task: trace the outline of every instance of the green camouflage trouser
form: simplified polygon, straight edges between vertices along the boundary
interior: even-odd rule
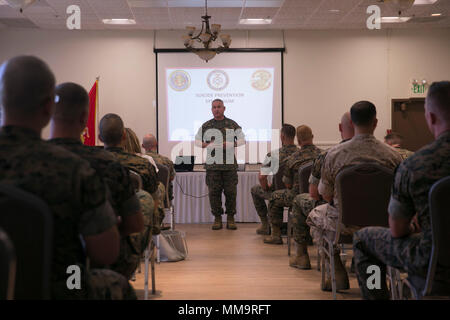
[[[292,220],[294,240],[299,244],[305,244],[308,242],[309,234],[309,227],[306,222],[307,217],[311,210],[317,206],[326,202],[322,200],[314,200],[308,193],[304,193],[296,196],[293,201],[292,210]]]
[[[116,262],[111,267],[111,269],[125,276],[129,280],[140,263],[140,259],[148,243],[151,229],[153,228],[153,234],[160,234],[160,228],[158,212],[154,207],[154,202],[152,197],[148,192],[141,190],[136,193],[139,200],[144,220],[144,228],[142,232],[121,237],[119,257]]]
[[[293,199],[296,195],[295,191],[291,189],[280,189],[282,190],[277,190],[272,193],[271,198],[269,202],[269,214],[270,224],[273,226],[277,226],[281,228],[283,223],[283,213],[284,207],[291,207]]]
[[[206,183],[208,187],[209,193],[209,197],[212,214],[215,216],[220,216],[223,214],[222,201],[222,191],[225,195],[226,203],[225,202],[226,212],[227,215],[236,215],[236,200],[238,179],[237,170],[206,170]]]
[[[261,186],[262,185],[256,185],[251,188],[251,193],[253,200],[254,205],[258,215],[261,219],[267,217],[268,211],[267,206],[265,200],[270,200],[273,191],[272,188],[268,191],[264,191]]]
[[[137,300],[135,292],[133,288],[125,278],[121,275],[111,270],[105,269],[91,269],[88,275],[89,279],[88,281],[89,285],[88,294],[88,300]]]
[[[427,273],[431,250],[431,241],[424,238],[422,233],[414,234],[401,238],[393,238],[389,229],[380,227],[367,227],[355,232],[353,240],[354,259],[359,286],[364,299],[388,299],[389,296],[386,284],[386,266],[390,266],[406,272],[410,275],[416,275],[425,278]],[[374,288],[370,290],[367,286],[367,278],[372,275],[373,271],[368,273],[368,267],[372,265],[377,265],[381,271],[381,289]]]
[[[80,289],[75,288],[71,290],[68,288],[66,280],[52,281],[52,299],[61,300],[59,299],[68,300],[136,300],[137,298],[133,288],[124,276],[110,269],[96,269],[96,268],[86,271],[85,265],[78,265],[80,269]]]

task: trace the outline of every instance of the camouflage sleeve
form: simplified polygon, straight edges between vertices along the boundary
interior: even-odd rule
[[[326,154],[326,152],[325,152],[323,153],[322,153],[314,160],[312,168],[310,177],[309,178],[309,183],[314,185],[318,185],[321,178],[321,170]]]
[[[416,214],[412,197],[410,191],[411,179],[411,175],[409,171],[405,166],[404,162],[396,169],[395,174],[394,182],[392,188],[391,196],[388,209],[389,214],[393,219],[402,218],[410,219]]]
[[[110,203],[106,199],[106,186],[100,176],[91,168],[86,164],[82,164],[79,168],[79,170],[75,170],[75,181],[77,182],[74,199],[75,199],[80,207],[82,213],[80,221],[79,230],[83,236],[87,236],[99,234],[113,227],[117,222],[116,217]]]
[[[198,130],[196,136],[195,135],[195,140],[198,141],[203,142],[203,126],[201,126]]]
[[[319,182],[318,189],[319,193],[324,196],[333,196],[334,194],[334,179],[333,174],[332,159],[329,158],[331,157],[326,156],[323,161],[323,164],[321,170],[321,177]]]
[[[150,193],[151,194],[155,193],[158,189],[158,184],[156,171],[149,161],[147,161],[146,168],[147,174],[143,175],[142,174],[143,189]]]
[[[245,136],[242,129],[239,125],[236,124],[237,127],[235,129],[235,135],[238,141],[239,140],[245,140]]]
[[[121,190],[120,195],[120,208],[118,214],[123,217],[130,216],[139,212],[140,208],[139,201],[135,193],[131,180],[129,171],[124,168],[125,167],[119,166],[122,167],[117,169],[120,174],[120,181],[117,181],[118,185],[120,185]]]
[[[282,181],[286,184],[292,185],[293,183],[293,173],[292,162],[290,161],[286,161],[286,164],[284,172],[282,179]]]

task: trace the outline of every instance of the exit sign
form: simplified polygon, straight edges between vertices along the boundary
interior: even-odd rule
[[[426,90],[426,85],[424,84],[413,84],[412,90],[414,94],[424,94]]]

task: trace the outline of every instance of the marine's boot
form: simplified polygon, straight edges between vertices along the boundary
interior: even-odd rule
[[[222,217],[220,216],[215,216],[215,220],[213,226],[212,225],[212,230],[219,230],[223,228],[222,221]]]
[[[345,267],[342,263],[339,253],[335,253],[334,257],[335,265],[336,290],[345,290],[349,289],[349,281],[347,273],[345,269]],[[320,288],[324,291],[330,291],[332,290],[331,281],[331,276],[326,279],[324,286],[322,283],[322,288]]]
[[[235,225],[234,215],[227,215],[227,224],[226,228],[232,230],[236,230],[237,228],[236,223]]]
[[[262,225],[261,223],[261,226],[256,231],[257,234],[264,235],[270,235],[270,226],[267,217],[260,217]]]
[[[291,267],[295,267],[301,269],[311,269],[311,266],[309,256],[307,250],[307,244],[305,243],[300,244],[296,243],[297,250],[296,254],[297,255],[291,256],[289,263]]]
[[[272,225],[271,231],[271,235],[264,238],[264,243],[271,244],[283,244],[283,242],[281,236],[281,230],[280,226],[278,226]]]

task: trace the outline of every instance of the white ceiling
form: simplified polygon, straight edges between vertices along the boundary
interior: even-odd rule
[[[188,25],[201,26],[201,17],[204,13],[204,0],[38,0],[33,4],[25,9],[23,13],[4,4],[4,0],[0,0],[0,27],[25,27],[47,29],[65,29],[67,16],[66,9],[69,5],[78,5],[81,9],[81,26],[82,30],[105,29],[131,29],[160,30],[183,29]],[[395,16],[396,12],[387,4],[377,2],[380,0],[208,0],[208,14],[212,16],[212,23],[222,24],[222,29],[361,29],[366,28],[366,21],[369,15],[365,12],[368,6],[374,4],[380,5],[382,16]],[[450,27],[450,0],[439,0],[431,5],[415,5],[403,14],[416,17],[407,23],[383,25],[382,28],[411,28]],[[104,25],[101,19],[127,18],[136,20],[136,25],[122,26]],[[243,18],[272,18],[272,25],[243,25],[238,22]],[[441,13],[442,17],[434,18],[430,17],[432,13]],[[329,10],[340,10],[335,12]]]

